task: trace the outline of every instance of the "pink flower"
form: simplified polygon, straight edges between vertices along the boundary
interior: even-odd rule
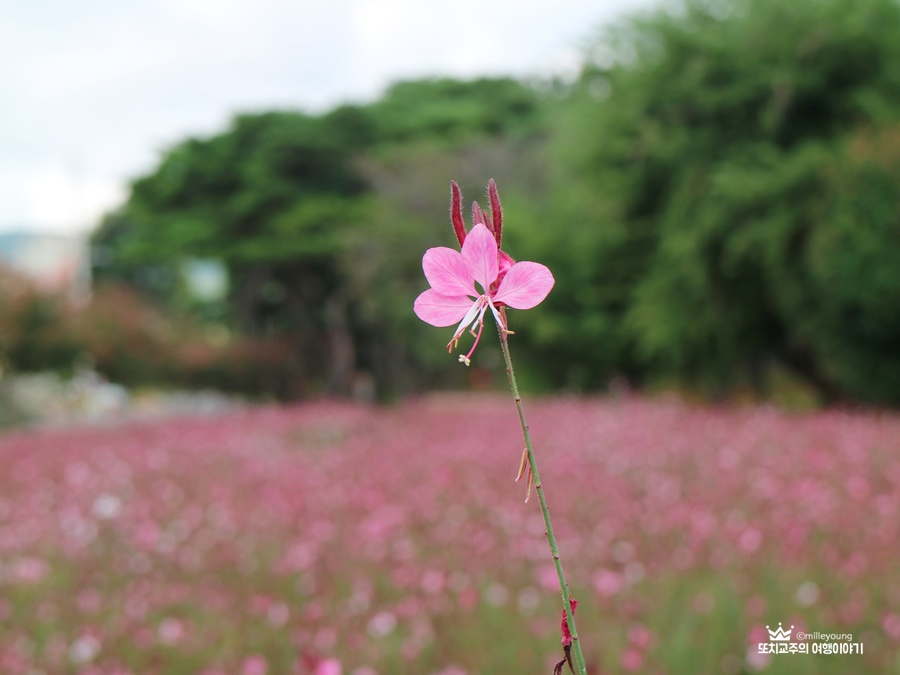
[[[485,312],[490,308],[501,330],[507,331],[507,327],[497,308],[507,305],[516,309],[530,309],[542,302],[554,285],[554,278],[546,266],[533,262],[517,262],[512,264],[512,259],[500,252],[495,237],[483,223],[477,223],[465,237],[461,252],[445,247],[430,248],[423,257],[423,270],[431,288],[419,295],[414,304],[414,311],[420,319],[434,326],[443,327],[460,322],[448,346],[448,351],[453,349],[469,325],[476,338],[475,343],[467,355],[459,357],[467,366],[482,333]]]
[[[638,650],[630,646],[621,656],[621,662],[622,668],[629,672],[634,672],[640,670],[644,664],[644,658],[642,653]]]
[[[342,669],[340,662],[334,659],[327,659],[322,661],[317,665],[313,675],[341,675]]]
[[[266,660],[263,656],[255,654],[247,657],[244,661],[242,667],[241,675],[265,675],[268,669]]]

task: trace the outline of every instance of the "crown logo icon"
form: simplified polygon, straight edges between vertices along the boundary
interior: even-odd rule
[[[766,627],[768,631],[770,640],[771,641],[781,642],[790,641],[792,631],[794,627],[792,624],[788,630],[783,629],[781,623],[779,623],[778,628],[774,631],[767,625]]]

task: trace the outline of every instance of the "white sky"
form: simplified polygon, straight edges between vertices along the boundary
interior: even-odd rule
[[[556,0],[550,3],[533,0],[457,0],[439,3],[422,0],[97,0],[0,0],[0,230],[23,229],[74,233],[92,227],[102,213],[123,201],[129,180],[152,169],[161,151],[190,135],[209,135],[225,129],[233,113],[279,108],[321,111],[345,101],[372,101],[392,81],[426,76],[541,75],[574,71],[583,42],[610,19],[656,4],[653,0]]]

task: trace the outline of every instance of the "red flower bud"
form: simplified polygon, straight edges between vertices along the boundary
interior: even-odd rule
[[[462,202],[461,193],[459,187],[455,181],[451,181],[451,201],[450,210],[451,220],[455,233],[461,247],[466,235],[462,209]]]
[[[493,231],[499,248],[502,243],[502,210],[496,185],[493,179],[489,179],[488,194],[491,207],[493,227]]]

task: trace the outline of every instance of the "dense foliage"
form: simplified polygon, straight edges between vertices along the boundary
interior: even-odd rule
[[[75,302],[64,296],[35,288],[27,279],[0,266],[0,376],[6,371],[54,371],[70,376],[86,369],[94,369],[116,382],[197,389],[211,388],[261,397],[288,397],[291,383],[284,373],[284,364],[291,356],[293,347],[284,340],[262,340],[238,336],[228,339],[227,332],[186,317],[175,317],[126,286],[108,284],[96,290],[89,300]],[[0,425],[9,417],[5,409],[0,416]],[[0,408],[13,404],[0,399]],[[6,390],[0,385],[0,398]]]
[[[596,40],[577,82],[528,85],[510,80],[430,81],[399,83],[370,105],[344,106],[319,116],[290,112],[243,115],[217,137],[187,140],[167,151],[154,173],[134,182],[130,200],[97,231],[94,244],[102,254],[96,277],[130,281],[176,308],[192,307],[179,275],[186,259],[215,259],[227,266],[231,290],[221,307],[203,307],[208,316],[253,337],[291,339],[295,356],[284,366],[297,394],[318,390],[348,394],[361,379],[374,378],[381,396],[433,385],[481,378],[442,355],[443,335],[418,323],[409,309],[424,285],[418,263],[425,247],[454,243],[443,211],[450,179],[456,177],[471,200],[493,176],[507,208],[506,238],[513,257],[543,261],[555,271],[558,285],[540,312],[515,317],[518,347],[546,386],[597,390],[613,380],[687,385],[717,396],[742,387],[764,395],[777,377],[800,378],[824,400],[847,399],[900,404],[900,131],[900,6],[893,0],[795,0],[713,0],[629,20]],[[494,366],[488,351],[480,363]]]
[[[900,115],[900,7],[892,0],[874,0],[851,4],[829,0],[801,0],[789,3],[748,0],[739,2],[689,3],[684,12],[631,23],[600,45],[573,96],[568,129],[562,132],[569,188],[561,197],[571,203],[575,254],[569,265],[592,270],[577,282],[589,286],[605,320],[588,320],[579,329],[625,350],[613,362],[651,374],[667,373],[715,389],[746,381],[762,386],[766,366],[776,361],[802,375],[825,395],[899,401],[900,329],[894,310],[900,295],[900,239],[900,175],[896,149]],[[590,316],[590,305],[574,308],[579,316]]]
[[[426,245],[436,242],[438,230],[421,228],[426,212],[433,221],[455,166],[435,170],[435,160],[459,151],[471,140],[500,135],[505,130],[520,134],[537,110],[537,94],[513,80],[480,80],[468,83],[439,80],[395,85],[380,101],[367,107],[344,106],[320,117],[290,112],[239,116],[228,131],[212,138],[187,140],[166,153],[155,173],[134,182],[131,197],[121,211],[108,217],[93,238],[102,255],[96,278],[129,281],[176,307],[190,304],[180,276],[181,265],[189,259],[216,259],[226,265],[231,288],[224,311],[205,311],[228,320],[242,333],[265,338],[290,336],[297,355],[284,365],[298,395],[317,389],[344,395],[373,373],[382,392],[420,365],[399,336],[423,330],[404,317],[420,273],[417,260]],[[422,167],[431,167],[431,189],[421,195],[409,190],[423,184]]]

